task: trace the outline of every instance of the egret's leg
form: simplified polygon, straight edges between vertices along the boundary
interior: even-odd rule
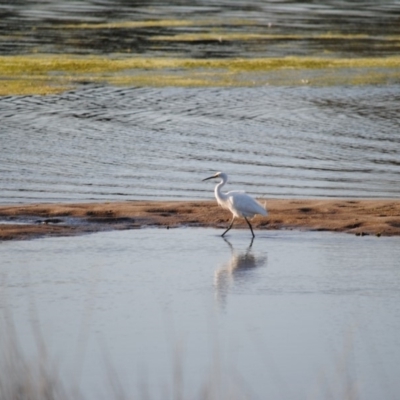
[[[223,237],[232,227],[235,217],[233,217],[230,225],[229,226],[224,232],[221,236]]]
[[[245,216],[244,218],[246,221],[251,231],[253,238],[253,240],[255,236],[251,225],[247,218]]]

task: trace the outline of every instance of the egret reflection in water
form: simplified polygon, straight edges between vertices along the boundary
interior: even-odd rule
[[[223,307],[225,306],[228,293],[233,285],[237,286],[239,290],[253,280],[257,268],[266,265],[267,261],[266,254],[255,255],[252,249],[254,238],[252,238],[249,245],[245,251],[237,251],[229,241],[225,238],[222,239],[227,243],[231,250],[231,258],[218,269],[216,271],[214,277],[214,284],[217,302]]]

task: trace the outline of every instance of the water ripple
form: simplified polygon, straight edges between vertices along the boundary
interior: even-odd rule
[[[118,200],[123,199],[206,199],[212,197],[212,187],[200,181],[212,171],[223,170],[230,174],[232,188],[239,187],[257,196],[276,197],[302,196],[309,197],[400,197],[400,137],[398,133],[400,118],[398,113],[399,87],[299,88],[224,88],[202,89],[174,88],[119,88],[99,86],[89,87],[48,97],[20,96],[0,98],[1,135],[0,178],[1,202]]]

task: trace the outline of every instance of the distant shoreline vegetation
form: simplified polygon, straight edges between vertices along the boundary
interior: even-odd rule
[[[155,87],[243,87],[278,86],[299,86],[303,85],[322,86],[347,85],[389,84],[400,84],[400,56],[354,58],[305,57],[297,56],[274,58],[239,58],[205,59],[157,57],[140,57],[124,54],[115,54],[108,56],[92,56],[29,54],[30,55],[0,56],[0,73],[1,77],[0,95],[47,95],[61,93],[89,83],[122,86]]]

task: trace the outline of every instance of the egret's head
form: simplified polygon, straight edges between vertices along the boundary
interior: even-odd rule
[[[219,178],[226,182],[228,178],[226,174],[222,172],[218,172],[212,176],[209,177],[202,180],[205,181],[210,179],[214,179]]]

